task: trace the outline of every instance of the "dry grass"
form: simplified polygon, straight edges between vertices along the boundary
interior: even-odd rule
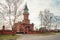
[[[0,40],[3,40],[14,39],[18,38],[20,36],[14,35],[0,35]]]

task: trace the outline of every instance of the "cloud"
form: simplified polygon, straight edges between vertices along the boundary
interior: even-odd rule
[[[52,5],[57,8],[60,8],[60,0],[52,0]]]
[[[34,23],[36,27],[39,25],[40,25],[40,21],[38,17],[41,10],[42,11],[45,9],[49,9],[50,8],[51,0],[29,0],[27,1],[29,10],[30,15],[30,19],[32,23]]]
[[[55,14],[54,15],[60,16],[60,0],[52,0],[51,5],[51,12]]]
[[[35,23],[36,27],[38,25],[40,21],[39,22],[38,16],[40,12],[40,11],[44,11],[44,9],[49,9],[52,14],[53,12],[55,16],[56,15],[60,16],[60,9],[59,11],[60,7],[60,0],[29,0],[27,1],[28,5],[30,16],[30,18],[31,22]],[[38,24],[37,25],[37,23],[38,23]]]

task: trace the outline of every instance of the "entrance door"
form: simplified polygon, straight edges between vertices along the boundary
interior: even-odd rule
[[[30,26],[26,26],[25,28],[26,32],[25,33],[27,34],[29,32]]]
[[[20,28],[20,32],[18,33],[23,34],[24,34],[24,29],[22,28]]]
[[[20,34],[24,34],[24,32],[20,32]]]

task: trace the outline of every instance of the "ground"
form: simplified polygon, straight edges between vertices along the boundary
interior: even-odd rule
[[[57,35],[43,35],[43,36],[39,34],[35,35],[37,34],[18,34],[21,36],[16,40],[60,40],[60,33],[55,34]]]
[[[0,35],[0,40],[17,40],[15,39],[20,36],[16,35]]]

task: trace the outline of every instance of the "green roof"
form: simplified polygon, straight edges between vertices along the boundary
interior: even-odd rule
[[[24,10],[24,11],[27,10],[28,12],[28,8],[26,3]]]

